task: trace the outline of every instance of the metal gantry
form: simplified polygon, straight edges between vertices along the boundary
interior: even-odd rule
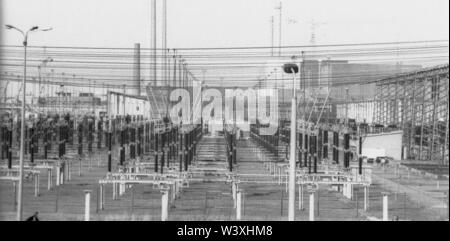
[[[399,75],[380,80],[376,83],[377,89],[375,112],[375,122],[382,125],[403,130],[403,155],[404,159],[424,160],[430,160],[438,162],[442,164],[448,164],[448,123],[449,109],[448,105],[449,77],[449,65],[445,65]]]

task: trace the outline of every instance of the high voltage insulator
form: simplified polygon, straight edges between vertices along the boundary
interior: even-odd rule
[[[333,161],[337,164],[339,164],[339,149],[338,151],[339,145],[339,133],[336,131],[334,131],[333,134]]]
[[[103,117],[101,117],[97,122],[97,149],[101,149],[102,138],[103,134]]]
[[[323,158],[328,159],[328,132],[327,130],[323,130]]]
[[[83,153],[83,123],[81,122],[79,123],[78,124],[78,132],[77,130],[78,134],[77,138],[78,140],[78,155],[80,155],[80,157]]]
[[[349,133],[345,133],[344,136],[344,167],[347,168],[350,166],[350,155],[351,157],[350,148],[350,135]]]

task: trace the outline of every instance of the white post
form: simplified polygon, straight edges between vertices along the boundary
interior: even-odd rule
[[[240,221],[241,219],[241,196],[242,194],[240,190],[237,191],[236,203],[237,201],[236,210],[236,220]]]
[[[39,195],[39,174],[35,174],[34,176],[35,182],[35,197],[38,197]]]
[[[91,190],[86,190],[84,191],[85,193],[85,216],[84,221],[90,221],[90,200]]]
[[[383,194],[383,221],[388,221],[388,196],[387,194]]]
[[[119,186],[119,196],[122,196],[125,192],[125,184],[124,183],[120,183]]]
[[[232,193],[234,205],[234,208],[236,208],[236,193],[237,189],[236,191],[237,188],[235,183],[233,181],[232,186]]]
[[[50,170],[50,175],[49,173],[50,179],[49,184],[50,182],[50,187],[53,187],[53,170],[54,169]]]
[[[99,209],[102,210],[104,209],[104,197],[103,184],[100,184],[99,195],[99,201],[100,205]]]
[[[343,194],[346,198],[351,199],[352,199],[353,193],[353,185],[351,184],[343,184]]]
[[[65,174],[65,170],[66,166],[64,162],[62,166],[62,172],[60,167],[59,170],[60,168],[60,185],[63,185],[64,183]]]
[[[161,212],[161,221],[167,221],[168,217],[168,190],[163,190],[162,193],[162,200],[161,205],[162,203]]]
[[[18,183],[17,185],[16,181],[13,181],[14,197],[14,204],[13,202],[14,206],[14,209],[18,208],[17,207],[18,195],[17,191],[18,187]]]
[[[368,187],[364,187],[364,211],[367,211],[369,206],[368,203],[369,205],[369,199],[367,198],[369,198],[368,194],[369,196],[368,190],[369,192]]]
[[[64,169],[65,173],[65,176],[66,180],[64,181],[70,181],[70,162],[69,160],[66,164],[65,171]]]
[[[353,193],[354,191],[353,184],[348,184],[348,196],[350,197],[348,197],[351,201],[353,198]]]
[[[50,190],[51,188],[51,170],[49,169],[47,169],[47,179],[48,177],[47,184],[48,182],[47,186],[47,189]]]
[[[299,210],[303,210],[304,209],[303,200],[303,185],[299,185]]]
[[[113,200],[116,200],[117,193],[117,189],[116,185],[118,185],[114,182],[113,184],[112,182],[112,190],[113,188],[112,192],[113,191],[112,193],[113,197],[112,195]]]
[[[295,176],[296,162],[295,157],[296,159],[296,136],[297,118],[296,114],[297,110],[297,107],[295,91],[295,73],[294,75],[294,94],[292,99],[291,108],[291,116],[290,139],[290,143],[289,176],[289,183],[288,188],[289,186],[288,199],[288,221],[295,221],[295,182],[296,178]]]
[[[61,181],[60,179],[60,185],[64,184],[64,175],[65,177],[64,172],[64,168],[63,170],[60,174]]]
[[[309,202],[309,221],[314,221],[314,194],[313,192],[310,193]]]
[[[60,167],[59,164],[56,168],[56,186],[59,186],[60,184],[60,178],[61,174],[60,171]]]

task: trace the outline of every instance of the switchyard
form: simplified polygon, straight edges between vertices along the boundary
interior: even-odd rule
[[[113,221],[118,220],[143,221],[401,221],[444,221],[449,219],[449,87],[448,40],[319,45],[312,31],[311,44],[294,46],[273,46],[263,47],[167,48],[166,6],[164,1],[162,47],[156,45],[156,25],[152,25],[152,42],[149,49],[137,43],[128,48],[42,46],[25,38],[23,46],[1,45],[0,92],[1,129],[0,190],[0,220],[22,220],[37,214],[41,220]],[[156,6],[152,2],[152,24],[156,22]],[[36,27],[28,32],[50,31]],[[20,30],[10,24],[8,30]]]

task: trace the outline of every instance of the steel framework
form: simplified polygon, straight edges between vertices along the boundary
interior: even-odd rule
[[[449,98],[448,94],[449,88],[449,65],[444,65],[390,77],[380,80],[376,82],[376,102],[374,110],[374,122],[386,126],[400,128],[403,130],[403,157],[406,159],[434,161],[443,164],[448,164],[449,116]]]

